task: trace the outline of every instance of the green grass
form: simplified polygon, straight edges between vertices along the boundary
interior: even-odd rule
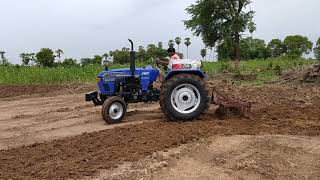
[[[0,66],[0,84],[14,85],[17,84],[25,85],[38,84],[64,84],[71,83],[69,84],[85,83],[89,83],[96,82],[96,78],[99,73],[105,68],[99,65],[91,65],[93,66],[79,67],[74,67],[66,68],[62,67],[50,68],[30,67],[26,67],[20,66],[22,67],[8,66]],[[123,68],[129,67],[129,65],[125,65],[115,64],[110,67],[110,69]],[[141,63],[137,63],[137,66],[145,66]]]
[[[230,72],[234,74],[243,74],[241,75],[257,74],[257,79],[249,81],[238,81],[238,83],[245,85],[261,85],[267,82],[273,82],[279,80],[280,74],[288,70],[295,69],[299,67],[308,66],[312,65],[317,63],[318,61],[314,60],[296,59],[290,59],[283,57],[281,58],[273,58],[262,60],[256,59],[258,60],[241,61],[239,71],[236,71],[234,67],[234,63],[230,61],[222,61],[214,63],[203,63],[203,69],[208,73],[209,77],[224,72]]]
[[[89,83],[96,82],[96,75],[103,70],[104,66],[94,65],[93,66],[62,68],[64,67],[51,68],[29,67],[0,66],[0,84],[19,84],[23,85],[32,84],[66,84]],[[258,60],[242,61],[240,65],[240,72],[235,72],[233,62],[223,61],[213,63],[205,62],[202,67],[209,75],[214,75],[226,71],[234,73],[249,74],[253,73],[258,75],[258,79],[251,82],[241,82],[245,84],[263,84],[264,82],[268,82],[276,80],[279,78],[278,73],[284,70],[292,69],[297,67],[310,65],[317,63],[314,61],[299,59],[294,60],[282,58],[278,58],[276,59]],[[124,65],[117,64],[110,66],[110,69],[122,68],[129,67],[129,64]],[[146,65],[146,63],[137,62],[137,67],[142,67]]]
[[[0,80],[0,84],[60,84],[68,82],[71,83],[87,82],[91,82],[95,80],[97,75],[103,68],[95,66],[89,66],[82,68],[78,67],[64,68],[61,67],[57,68],[49,68],[27,67],[0,67],[0,74],[1,72]]]

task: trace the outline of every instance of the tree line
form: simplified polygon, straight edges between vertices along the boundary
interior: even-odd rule
[[[305,54],[309,54],[313,49],[313,44],[307,37],[299,35],[294,35],[290,36],[287,36],[283,41],[279,39],[272,39],[267,45],[264,40],[250,37],[244,38],[240,40],[240,60],[259,59],[264,59],[272,57],[274,58],[282,56],[286,56],[293,59],[302,57]],[[217,49],[219,60],[232,59],[235,55],[232,46],[232,42],[226,40],[222,42],[224,43],[219,44]],[[318,57],[319,59],[320,37],[314,49],[315,54],[317,59]]]
[[[295,35],[291,36],[287,36],[283,41],[279,39],[272,39],[267,45],[263,39],[248,37],[240,40],[240,52],[241,50],[240,59],[243,60],[274,58],[282,56],[286,56],[293,59],[302,57],[304,54],[308,54],[313,50],[316,58],[320,60],[320,37],[316,43],[316,47],[312,49],[313,43],[306,37],[299,35]],[[20,55],[21,61],[23,66],[36,65],[44,67],[55,67],[60,66],[64,67],[77,66],[85,66],[89,65],[100,64],[105,59],[112,58],[115,64],[125,64],[130,62],[130,48],[122,47],[124,48],[108,52],[101,55],[95,55],[90,58],[81,58],[79,62],[73,58],[65,58],[62,62],[61,58],[64,53],[60,48],[55,51],[45,47],[36,53],[21,53]],[[158,44],[149,44],[145,49],[143,46],[139,46],[136,56],[138,61],[151,63],[156,58],[163,58],[167,56],[167,51],[162,42],[158,42]],[[218,60],[227,60],[231,59],[235,56],[231,41],[226,40],[217,46]],[[168,41],[168,47],[173,47],[177,46],[178,52],[180,51],[180,46],[182,42],[181,38],[179,37]],[[205,60],[208,54],[207,51],[213,51],[212,47],[200,49],[200,56]],[[4,65],[8,65],[9,63],[5,56],[5,52],[0,50],[0,56],[1,60],[0,64]],[[184,44],[187,48],[187,59],[188,57],[188,49],[191,44],[190,38],[185,38]],[[183,53],[178,53],[181,58],[183,58]]]
[[[104,59],[112,58],[114,63],[119,64],[125,64],[130,62],[130,49],[126,47],[121,48],[123,49],[115,49],[117,50],[107,52],[101,55],[95,55],[89,58],[82,58],[78,61],[72,58],[66,58],[63,60],[61,60],[62,55],[65,54],[63,50],[59,49],[55,51],[49,48],[42,48],[39,52],[35,53],[21,53],[20,55],[21,61],[23,66],[29,66],[34,65],[44,67],[56,67],[60,66],[64,67],[77,66],[86,66],[90,65],[101,64]],[[140,45],[136,54],[137,60],[141,62],[148,62],[152,63],[155,58],[163,58],[168,56],[167,50],[168,49],[164,47],[163,42],[159,42],[156,44],[150,44],[145,48]],[[180,37],[176,37],[175,40],[168,40],[168,47],[175,47],[175,44],[178,48],[178,53],[181,58],[183,58],[183,54],[179,53],[182,40]],[[7,59],[4,57],[5,52],[0,52],[0,56],[5,63],[0,63],[1,64],[9,64]],[[191,44],[190,38],[185,38],[184,44],[188,49]],[[187,54],[188,57],[188,51]]]
[[[299,35],[288,36],[282,41],[278,39],[273,39],[270,43],[266,44],[264,40],[249,37],[245,38],[245,36],[248,32],[252,34],[256,29],[256,25],[253,18],[255,13],[251,8],[252,0],[199,0],[185,9],[191,18],[184,21],[186,28],[192,31],[197,36],[201,37],[206,47],[212,48],[217,47],[218,56],[220,60],[227,59],[231,59],[235,61],[236,68],[239,68],[239,60],[243,60],[259,58],[263,59],[270,57],[288,56],[294,58],[300,57],[304,54],[308,54],[312,51],[313,43],[306,37]],[[320,59],[320,37],[314,49],[314,52],[317,59]],[[204,58],[206,54],[206,48],[200,51]]]
[[[268,44],[262,39],[247,37],[240,40],[240,60],[260,59],[275,58],[285,56],[292,59],[301,58],[305,54],[309,54],[313,50],[316,58],[320,60],[320,37],[316,43],[316,47],[313,49],[313,44],[307,37],[299,35],[292,35],[286,37],[283,41],[279,39],[272,39]],[[218,53],[218,60],[229,60],[234,58],[235,54],[234,50],[232,46],[232,42],[229,40],[225,40],[220,44],[218,44],[216,52]],[[212,51],[212,48],[203,48],[200,52],[201,57],[205,60],[207,55],[207,51],[210,50]]]

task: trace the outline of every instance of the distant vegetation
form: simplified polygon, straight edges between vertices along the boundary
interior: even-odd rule
[[[320,60],[320,37],[318,40],[315,47],[313,49],[313,43],[306,37],[299,35],[295,35],[291,36],[287,36],[283,41],[279,39],[273,39],[267,45],[263,39],[248,37],[240,40],[241,60],[244,61],[254,59],[263,59],[283,57],[285,58],[294,59],[301,58],[313,51],[316,58]],[[101,64],[104,59],[113,59],[114,64],[121,64],[121,65],[129,63],[130,53],[130,49],[124,46],[121,50],[117,49],[117,50],[107,52],[101,55],[95,55],[90,58],[82,58],[79,60],[72,58],[66,58],[61,61],[62,55],[64,54],[63,50],[59,49],[55,51],[45,47],[36,53],[20,53],[21,62],[21,66],[44,67],[75,67]],[[226,61],[231,60],[234,55],[234,52],[230,41],[224,41],[216,47],[216,52],[213,47],[207,47],[200,50],[199,54],[202,58],[203,61],[211,61],[216,57],[213,57],[213,53],[217,54],[218,61]],[[159,42],[157,45],[153,44],[149,44],[146,48],[139,46],[136,56],[138,62],[147,63],[153,62],[157,58],[162,58],[167,56],[167,52],[162,42]],[[5,66],[11,66],[11,65],[5,55],[5,51],[0,52],[0,65]],[[174,40],[169,40],[168,47],[173,47],[177,46],[179,51],[182,38],[178,37]],[[185,38],[184,45],[188,48],[191,44],[190,38]],[[183,58],[183,53],[178,53]]]
[[[203,65],[202,69],[206,72],[209,79],[213,78],[214,79],[216,75],[221,75],[223,76],[228,74],[231,75],[255,75],[258,77],[253,80],[238,81],[238,83],[251,84],[258,85],[275,81],[279,80],[282,75],[289,71],[293,70],[297,71],[301,68],[305,68],[314,64],[318,63],[320,61],[312,60],[306,60],[302,58],[293,59],[286,57],[279,57],[277,58],[269,58],[264,60],[258,59],[245,61],[241,61],[239,69],[236,69],[234,65],[231,61],[219,61],[215,63],[205,62]]]
[[[314,63],[315,61],[302,59],[307,55],[313,51],[316,59],[320,60],[320,37],[314,48],[312,42],[306,37],[302,35],[291,35],[282,40],[276,38],[267,43],[261,39],[253,37],[252,33],[256,30],[256,25],[253,20],[254,14],[250,7],[251,0],[204,0],[197,1],[186,9],[191,18],[184,21],[185,27],[194,32],[194,35],[201,37],[205,46],[199,53],[204,61],[209,61],[218,59],[218,62],[212,63],[207,62],[203,63],[203,69],[212,75],[226,71],[236,74],[247,73],[257,73],[269,78],[274,76],[278,76],[282,71],[287,69]],[[6,52],[0,50],[0,84],[35,84],[58,83],[73,83],[94,82],[97,74],[104,68],[101,65],[102,61],[113,59],[114,64],[112,68],[119,67],[128,67],[130,56],[130,50],[127,46],[123,48],[105,52],[91,57],[84,57],[77,60],[71,57],[63,57],[65,52],[61,49],[54,50],[47,48],[40,49],[39,52],[24,52],[20,54],[21,64],[17,65],[11,65],[5,55]],[[167,41],[168,43],[159,42],[156,44],[149,44],[147,47],[139,46],[136,55],[138,65],[143,66],[149,64],[154,65],[155,58],[162,58],[167,56],[167,47],[177,47],[177,53],[182,57],[189,58],[189,49],[192,48],[192,43],[189,37],[183,38],[177,37]],[[184,54],[180,53],[180,49],[183,44],[186,48],[188,53]],[[235,60],[235,64],[230,63],[230,60]]]
[[[1,74],[0,79],[0,84],[64,84],[91,83],[95,83],[97,75],[105,68],[100,65],[88,65],[86,66],[75,66],[65,67],[61,66],[48,68],[49,67],[37,67],[15,66],[0,66],[0,70]],[[257,84],[278,79],[281,74],[286,70],[309,65],[314,64],[315,60],[295,59],[282,57],[280,58],[271,58],[264,60],[257,60],[241,61],[239,70],[236,69],[231,61],[204,62],[202,68],[207,74],[209,78],[217,74],[228,72],[234,74],[258,74]],[[129,64],[113,64],[110,68],[112,69],[119,68],[129,67]],[[155,67],[155,64],[151,62],[138,62],[136,67],[142,67],[150,64]]]

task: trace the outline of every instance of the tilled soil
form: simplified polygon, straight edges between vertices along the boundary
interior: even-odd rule
[[[105,126],[101,121],[100,110],[88,105],[81,105],[80,95],[73,95],[59,96],[48,103],[46,113],[41,118],[37,118],[43,111],[44,104],[39,103],[48,100],[40,98],[38,102],[32,105],[35,110],[27,109],[19,111],[22,116],[12,111],[14,104],[6,109],[7,113],[0,121],[5,122],[3,131],[10,135],[2,137],[2,148],[16,145],[4,142],[7,137],[15,142],[15,134],[26,129],[30,136],[26,136],[26,144],[47,140],[58,139],[52,141],[4,150],[0,150],[0,178],[22,178],[55,179],[78,178],[96,175],[103,169],[113,169],[125,162],[134,162],[155,152],[180,146],[182,144],[217,135],[223,136],[240,135],[293,135],[320,136],[320,86],[298,86],[292,87],[285,85],[270,85],[262,87],[237,87],[233,85],[224,85],[222,89],[231,93],[238,98],[242,98],[254,102],[253,112],[250,119],[242,119],[232,118],[225,120],[218,120],[212,111],[197,121],[176,123],[168,122],[156,103],[139,108],[140,105],[135,106],[127,118],[141,123],[128,124],[121,127],[110,126],[104,130],[97,128],[97,132],[92,132],[97,127]],[[91,123],[83,123],[82,128],[76,129],[72,133],[56,137],[51,136],[32,140],[31,136],[48,130],[44,129],[35,130],[31,127],[44,123],[44,128],[50,116],[56,122],[67,122],[69,116],[74,115],[82,113],[80,117],[70,118],[75,121],[90,121],[102,123],[89,129],[87,133],[61,139],[57,138],[74,135],[87,131],[82,129],[87,126],[91,127]],[[25,120],[21,117],[31,111],[35,111],[33,115],[27,116],[31,122],[29,128],[24,126]],[[53,113],[48,110],[57,108],[68,107],[67,115],[62,109]],[[68,127],[57,123],[61,127],[59,132],[64,133],[69,131]],[[18,129],[10,136],[11,129],[5,129],[11,126]],[[6,108],[6,103],[1,101],[0,108]],[[75,107],[68,105],[75,104],[80,103]],[[20,120],[11,122],[11,120],[16,118]],[[69,99],[70,103],[62,104]],[[18,139],[24,137],[23,132]],[[73,98],[77,100],[73,104]],[[22,110],[25,105],[21,105]],[[84,110],[79,112],[79,108]],[[24,143],[20,141],[19,145]]]
[[[71,136],[78,135],[87,132],[87,133],[112,128],[119,126],[125,126],[129,124],[140,123],[146,121],[157,120],[165,118],[161,111],[156,103],[152,104],[132,104],[127,115],[128,115],[122,124],[114,125],[108,125],[102,120],[101,113],[101,107],[95,107],[92,103],[84,101],[84,94],[80,93],[79,94],[53,95],[42,97],[25,98],[19,97],[15,100],[5,101],[0,101],[0,107],[1,111],[0,120],[0,149],[30,144]],[[138,107],[140,111],[136,111]]]
[[[117,168],[101,171],[99,175],[95,177],[85,178],[88,179],[103,179],[107,180],[124,179],[154,179],[158,180],[167,179],[179,180],[190,179],[226,179],[230,180],[249,179],[319,179],[320,175],[320,137],[291,136],[289,135],[274,135],[252,136],[243,135],[227,136],[221,136],[217,135],[197,141],[164,151],[159,151],[136,162],[128,162],[121,165]]]
[[[85,84],[87,85],[0,85],[0,98],[7,98],[20,96],[24,96],[24,97],[32,95],[42,95],[55,94],[68,93],[81,92],[90,90],[94,89],[95,85],[89,84]]]
[[[123,177],[133,177],[147,179],[228,179],[232,180],[243,179],[320,179],[320,137],[300,137],[277,135],[267,135],[265,136],[219,136],[210,138],[201,143],[194,145],[189,149],[179,155],[171,155],[171,157],[162,156],[159,166],[163,165],[160,171],[153,167],[147,167],[153,173],[134,173],[128,176],[124,173],[118,175],[112,174],[114,179],[116,178],[123,179]]]

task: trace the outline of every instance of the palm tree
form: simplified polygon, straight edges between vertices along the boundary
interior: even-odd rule
[[[30,60],[29,61],[28,54],[24,53],[21,53],[20,56],[21,60],[23,65],[27,66],[28,65]]]
[[[61,55],[64,54],[63,50],[59,49],[55,52],[57,53],[57,57],[59,58],[59,61],[60,63]]]
[[[178,52],[180,52],[180,51],[181,38],[180,37],[176,37],[175,40],[176,45],[177,43],[178,48]]]
[[[188,48],[191,44],[190,38],[185,38],[185,42],[183,43],[187,46],[187,60],[189,56],[188,55],[189,55],[188,52],[189,54]]]
[[[172,48],[174,47],[174,40],[169,40],[168,45],[171,49]]]
[[[0,51],[0,55],[1,59],[0,64],[4,65],[9,64],[8,60],[6,59],[4,53],[5,55],[5,51]]]
[[[207,54],[207,49],[204,48],[203,50],[202,48],[200,53],[204,61]]]
[[[3,63],[5,58],[4,56],[5,52],[4,51],[0,51],[0,56]]]
[[[109,54],[107,53],[105,53],[101,56],[105,59],[103,60],[107,60],[109,56]]]
[[[35,55],[37,55],[35,53],[32,53],[28,54],[30,61],[34,61],[32,62],[36,63],[36,59]]]

